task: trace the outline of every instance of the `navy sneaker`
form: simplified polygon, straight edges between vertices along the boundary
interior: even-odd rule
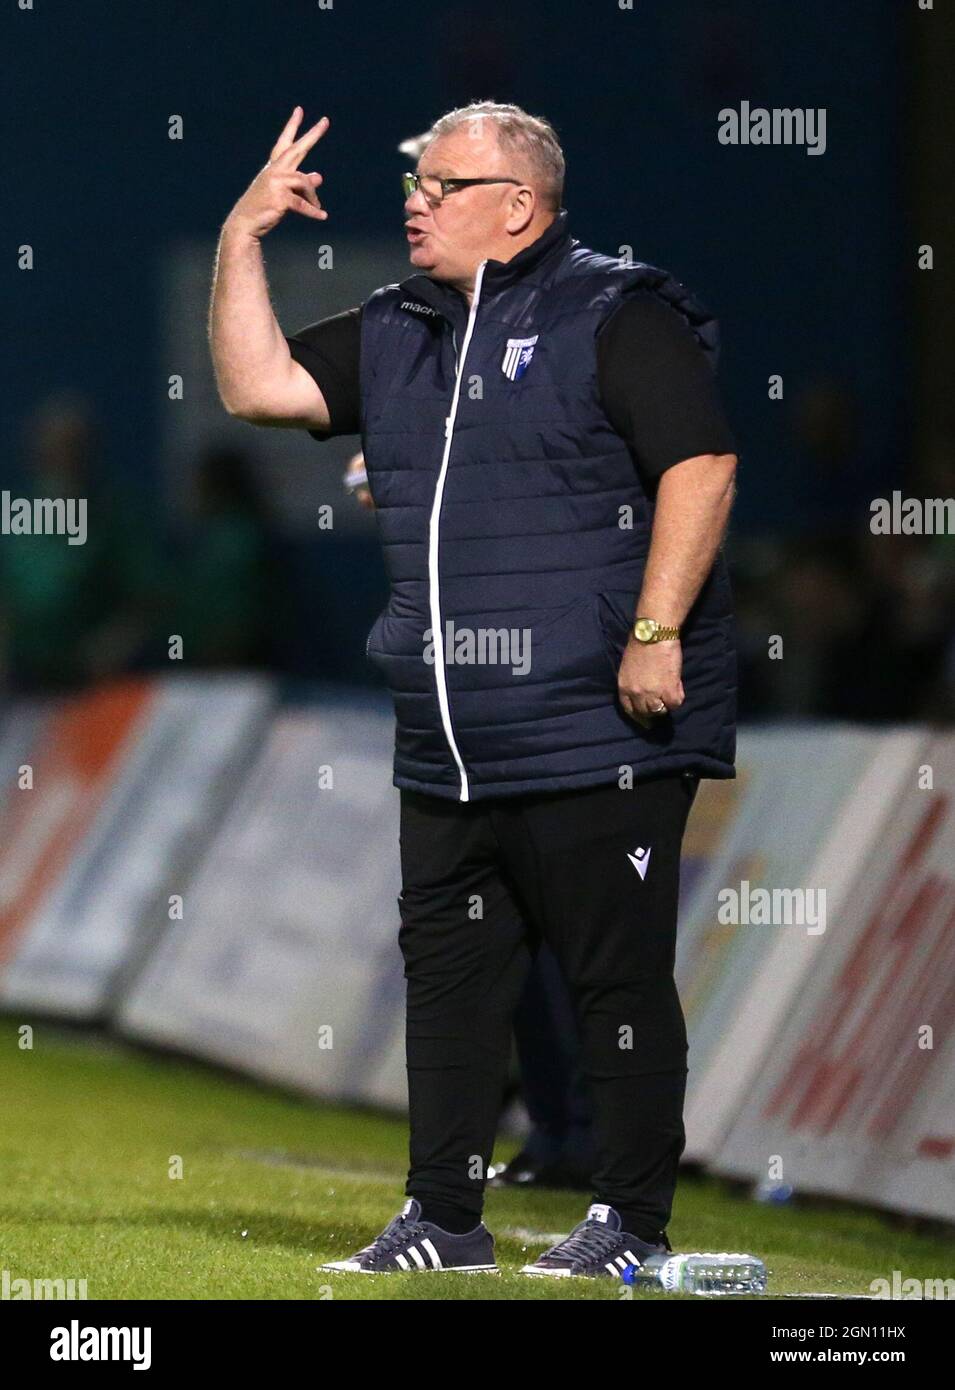
[[[411,1271],[500,1272],[495,1260],[493,1236],[481,1222],[473,1231],[463,1234],[450,1233],[429,1222],[421,1220],[421,1205],[417,1199],[409,1198],[402,1210],[372,1243],[358,1251],[348,1259],[321,1264],[319,1269],[343,1272],[374,1273]]]
[[[672,1252],[665,1232],[660,1232],[660,1243],[648,1243],[622,1230],[620,1214],[607,1204],[591,1204],[584,1220],[575,1227],[570,1235],[549,1249],[533,1263],[523,1267],[521,1273],[534,1276],[565,1277],[621,1277],[623,1271],[630,1266],[638,1266],[651,1255]]]

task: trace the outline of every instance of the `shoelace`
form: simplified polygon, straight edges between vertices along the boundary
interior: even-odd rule
[[[581,1225],[548,1253],[548,1259],[553,1257],[589,1260],[601,1258],[612,1253],[620,1240],[620,1234],[594,1219]]]
[[[422,1224],[410,1221],[403,1215],[398,1215],[374,1241],[368,1251],[368,1258],[374,1261],[384,1258],[392,1254],[407,1241],[422,1236],[427,1236],[427,1231]]]

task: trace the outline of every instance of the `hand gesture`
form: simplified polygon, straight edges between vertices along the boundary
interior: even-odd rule
[[[325,133],[331,123],[326,115],[300,137],[295,138],[305,112],[301,106],[296,106],[271,151],[268,163],[262,168],[226,219],[231,226],[257,238],[263,237],[277,225],[289,210],[322,221],[329,215],[321,206],[315,190],[324,178],[317,172],[303,173],[299,167],[305,156]]]

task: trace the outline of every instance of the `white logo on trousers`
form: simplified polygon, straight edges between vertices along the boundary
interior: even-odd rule
[[[645,880],[651,851],[650,846],[645,849],[639,847],[632,853],[628,853],[628,858],[640,876],[641,880]]]

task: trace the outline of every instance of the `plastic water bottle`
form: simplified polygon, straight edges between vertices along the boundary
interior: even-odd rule
[[[636,1287],[651,1288],[668,1292],[687,1292],[718,1295],[764,1293],[766,1286],[766,1270],[763,1262],[754,1256],[742,1253],[694,1253],[652,1255],[640,1266],[632,1265],[622,1272],[621,1279]]]

